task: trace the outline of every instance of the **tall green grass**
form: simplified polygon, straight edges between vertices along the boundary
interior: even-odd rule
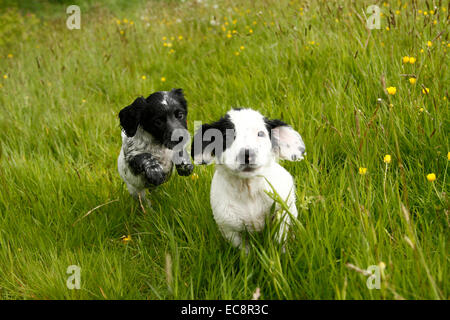
[[[448,1],[388,1],[379,4],[383,13],[380,30],[366,30],[364,12],[372,1],[206,1],[105,2],[73,1],[82,7],[81,31],[66,29],[65,2],[51,1],[28,6],[3,0],[0,15],[0,223],[0,299],[250,299],[258,287],[263,299],[449,299],[448,244],[449,229],[448,204],[449,67]],[[189,104],[189,127],[192,133],[194,120],[214,121],[231,107],[242,106],[254,108],[271,117],[282,118],[301,133],[307,147],[307,158],[302,163],[282,163],[296,180],[299,216],[284,254],[272,238],[272,224],[261,234],[248,236],[251,248],[248,255],[230,246],[219,233],[209,206],[209,190],[214,166],[196,167],[198,179],[175,176],[150,195],[153,207],[142,207],[129,196],[115,166],[121,143],[117,112],[138,96],[176,87],[184,88]],[[380,290],[368,290],[364,270],[371,265],[384,265]],[[66,270],[69,265],[81,266],[81,290],[68,290]],[[404,55],[417,58],[415,64],[401,62]],[[396,95],[388,95],[385,87],[397,87]],[[389,165],[382,161],[387,153],[393,157]],[[429,173],[437,174],[434,183],[426,180]],[[366,175],[359,174],[359,168],[367,168]],[[131,235],[131,241],[123,242],[123,236]],[[412,76],[418,79],[414,85],[408,81]]]

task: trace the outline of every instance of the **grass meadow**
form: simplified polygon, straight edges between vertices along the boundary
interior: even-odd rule
[[[288,0],[236,1],[229,0],[177,1],[20,1],[0,0],[0,299],[251,299],[258,288],[262,299],[449,299],[449,203],[448,199],[449,131],[449,1],[328,1]],[[269,225],[263,233],[249,237],[251,249],[248,255],[230,246],[220,235],[209,206],[209,190],[214,166],[196,166],[193,177],[174,177],[150,195],[153,207],[142,206],[130,197],[116,169],[121,143],[118,112],[138,96],[179,87],[184,89],[189,106],[189,130],[193,134],[195,121],[212,122],[232,107],[251,107],[270,117],[281,118],[300,132],[306,144],[307,158],[299,163],[282,163],[296,180],[299,216],[284,254],[272,239],[273,226]],[[81,7],[81,30],[68,30],[66,8],[73,3]],[[69,290],[66,285],[68,265],[81,266],[81,289]],[[377,3],[380,9],[380,29],[366,29],[367,7]],[[366,268],[378,265],[381,277],[380,289],[368,290]]]

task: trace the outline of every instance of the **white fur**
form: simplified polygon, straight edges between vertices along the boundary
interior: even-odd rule
[[[230,119],[234,125],[236,134],[234,142],[216,161],[216,170],[212,181],[210,198],[213,214],[218,226],[224,237],[237,247],[242,245],[241,231],[257,232],[263,229],[266,219],[274,202],[265,192],[273,192],[267,180],[287,204],[293,218],[297,218],[297,213],[294,181],[291,175],[276,162],[278,156],[291,160],[302,160],[305,148],[300,135],[289,126],[277,127],[282,134],[278,134],[279,144],[279,155],[272,145],[265,123],[264,118],[259,112],[250,109],[234,110],[228,112]],[[257,169],[250,172],[243,171],[238,159],[239,151],[243,148],[251,148],[257,153],[253,163]],[[287,231],[291,221],[289,214],[285,214],[282,218],[280,230],[278,234],[278,240],[283,243],[286,238]],[[264,137],[257,136],[260,131],[265,133]]]

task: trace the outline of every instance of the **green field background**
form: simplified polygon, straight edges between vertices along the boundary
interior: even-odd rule
[[[259,287],[261,299],[449,299],[449,205],[448,198],[449,128],[449,1],[301,1],[293,0],[233,1],[229,0],[177,1],[22,1],[0,0],[0,299],[250,299]],[[209,206],[209,190],[214,166],[197,166],[192,177],[175,176],[149,196],[153,206],[142,206],[129,195],[117,172],[117,158],[121,145],[118,112],[139,96],[173,88],[183,88],[189,105],[189,131],[194,132],[194,121],[211,122],[233,107],[251,107],[270,117],[281,118],[300,132],[306,144],[307,158],[300,163],[281,163],[295,178],[299,214],[284,255],[271,236],[273,232],[270,224],[262,234],[249,237],[250,254],[231,247],[220,235]],[[66,8],[73,3],[81,7],[81,30],[68,30]],[[366,29],[367,7],[376,3],[382,11],[380,29]],[[66,285],[68,265],[81,266],[81,289],[69,290]],[[381,289],[368,290],[366,269],[373,264],[381,268]],[[432,182],[426,178],[432,172],[437,178]],[[390,164],[383,161],[385,155],[391,155]],[[395,87],[395,94],[388,94],[389,87]]]

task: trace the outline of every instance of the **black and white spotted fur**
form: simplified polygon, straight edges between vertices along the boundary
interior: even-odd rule
[[[137,98],[133,103],[120,111],[119,116],[122,129],[122,146],[118,160],[118,172],[126,184],[131,195],[135,197],[144,199],[146,189],[155,187],[167,181],[171,176],[174,164],[179,175],[188,176],[193,172],[193,166],[188,155],[184,149],[189,135],[187,131],[187,103],[181,89],[174,89],[170,91],[155,92],[145,99],[141,97]]]

